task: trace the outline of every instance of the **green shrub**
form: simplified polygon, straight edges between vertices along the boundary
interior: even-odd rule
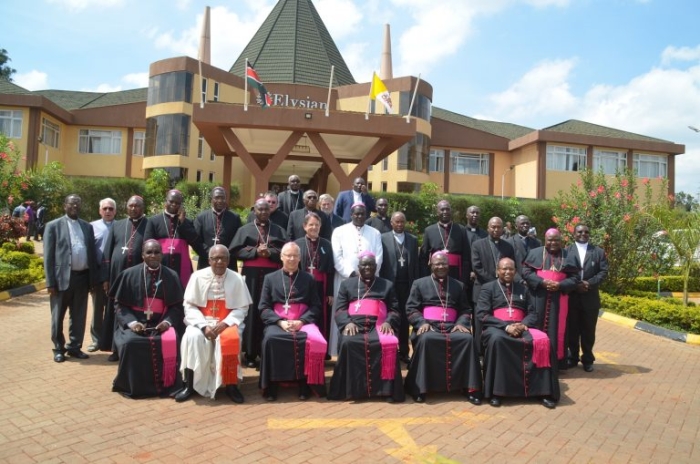
[[[32,255],[33,255],[35,251],[35,247],[33,242],[21,242],[19,245],[19,251],[25,253]]]
[[[11,242],[4,242],[6,243],[2,243],[1,249],[6,252],[13,252],[18,250],[17,246],[15,243]]]
[[[37,279],[32,275],[32,271],[25,269],[17,270],[5,272],[0,272],[0,291],[21,287],[28,284],[42,280],[41,278]]]
[[[660,290],[663,292],[683,292],[683,278],[680,276],[661,276],[661,281]],[[632,282],[631,289],[634,290],[648,292],[657,292],[657,279],[653,277],[638,277]],[[690,276],[688,284],[688,292],[700,292],[700,277],[694,276]]]
[[[29,269],[30,259],[31,261],[31,255],[17,251],[6,253],[3,259],[5,262],[10,264],[14,266],[19,269]]]
[[[651,299],[647,297],[641,297],[622,295],[612,296],[601,291],[601,300],[603,308],[608,311],[627,317],[647,322],[656,325],[678,331],[700,334],[700,307],[695,305],[683,306],[682,301],[674,298]]]

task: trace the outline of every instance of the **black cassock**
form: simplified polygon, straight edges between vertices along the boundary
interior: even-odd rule
[[[550,396],[552,392],[552,371],[550,367],[536,366],[533,362],[533,339],[530,330],[524,332],[522,337],[514,338],[506,333],[505,328],[513,322],[521,322],[530,329],[538,329],[536,312],[527,288],[519,283],[512,283],[509,287],[496,280],[486,284],[482,287],[476,310],[477,316],[483,328],[481,339],[484,351],[484,396],[489,399],[493,396],[516,397],[533,397]],[[509,300],[511,300],[511,309],[520,310],[524,313],[524,319],[517,321],[518,317],[502,319],[494,315],[495,310],[505,308],[508,315]]]
[[[373,216],[366,220],[365,225],[371,226],[378,230],[381,234],[393,231],[390,221],[389,217],[382,218],[378,216]]]
[[[305,328],[313,330],[320,318],[320,301],[311,275],[306,272],[298,271],[291,274],[279,270],[265,276],[259,306],[260,316],[264,325],[259,383],[261,389],[266,390],[271,382],[307,380],[310,386],[320,395],[325,395],[325,384],[323,378],[323,365],[327,344],[323,346],[324,352],[311,361],[307,352],[307,332],[300,330],[296,332],[286,332],[276,324],[282,320],[302,320]],[[293,314],[278,314],[275,310],[275,304],[284,305],[287,301],[291,305],[302,304],[307,307],[299,317]],[[321,378],[307,378],[305,371],[309,362],[314,363],[309,368],[316,368]]]
[[[275,211],[270,214],[269,218],[270,222],[277,225],[283,229],[286,232],[288,224],[289,218],[287,214],[277,208]],[[253,210],[251,210],[248,215],[246,223],[252,223],[256,218],[255,214]]]
[[[398,340],[395,336],[387,337],[387,341],[395,347],[391,353],[384,353],[377,325],[378,320],[376,316],[357,314],[358,310],[355,306],[359,300],[374,300],[383,302],[386,308],[386,317],[384,322],[388,322],[396,334],[400,324],[400,316],[398,312],[398,303],[392,283],[388,280],[377,277],[368,285],[358,277],[351,277],[341,283],[334,307],[335,317],[339,332],[338,356],[330,385],[328,398],[338,400],[365,398],[375,396],[392,397],[396,402],[405,400],[398,354]],[[359,328],[356,335],[344,335],[343,330],[351,321]]]
[[[406,391],[413,396],[433,391],[452,391],[465,389],[471,391],[480,391],[482,387],[482,377],[476,348],[472,334],[452,331],[456,324],[471,328],[471,310],[463,284],[456,279],[448,278],[442,283],[431,275],[416,280],[413,284],[406,306],[408,318],[413,328],[411,339],[413,353],[405,382]],[[426,307],[437,307],[442,315],[445,306],[454,309],[456,316],[455,322],[449,322],[449,318],[439,317],[435,320],[426,319]],[[419,328],[427,322],[432,329],[420,335],[416,335]]]
[[[314,276],[316,288],[321,302],[321,314],[320,319],[317,324],[326,341],[330,339],[330,323],[332,315],[332,308],[328,305],[327,300],[329,296],[333,297],[333,285],[335,272],[334,261],[331,242],[321,237],[316,241],[304,237],[294,241],[300,248],[300,261],[299,268],[313,275]],[[313,269],[310,268],[313,261]]]
[[[454,278],[465,283],[469,281],[472,268],[471,265],[471,248],[465,232],[461,225],[453,222],[446,227],[439,223],[431,225],[425,228],[421,250],[422,274],[425,276],[430,275],[429,260],[432,254],[437,251],[446,250],[450,255],[450,262],[454,262],[459,256],[460,265],[450,265],[450,277]]]
[[[114,300],[116,311],[117,328],[114,335],[114,341],[119,357],[118,375],[114,378],[112,390],[134,398],[156,396],[165,396],[181,387],[181,380],[177,372],[179,361],[179,345],[183,327],[184,312],[183,307],[183,289],[176,273],[163,265],[159,270],[152,271],[142,264],[130,268],[121,273],[110,291],[110,295]],[[152,329],[164,320],[171,324],[171,328],[162,334],[151,332],[144,334],[137,334],[130,329],[128,325],[133,322],[140,322],[148,329]],[[176,355],[166,364],[163,359],[163,337],[170,337],[170,353]],[[156,311],[148,318],[146,310],[155,308],[154,298],[161,300],[163,304],[163,312]],[[172,342],[173,336],[175,340],[173,347]]]
[[[110,290],[122,271],[138,264],[142,263],[142,251],[143,239],[147,223],[147,218],[144,216],[134,221],[129,218],[116,221],[111,229],[106,242],[103,256],[103,260],[110,261],[102,267],[104,273],[101,277],[101,282],[109,282]],[[113,348],[113,336],[116,329],[114,305],[111,297],[107,303],[103,324],[103,329],[100,338],[100,350],[110,352]]]
[[[187,218],[181,223],[177,215],[171,216],[163,212],[149,217],[144,236],[144,241],[155,239],[161,244],[162,252],[162,264],[172,269],[179,275],[183,288],[186,287],[193,270],[191,259],[188,246],[192,247],[197,254],[201,254],[201,245],[192,221]]]
[[[280,255],[282,246],[286,243],[286,234],[279,226],[270,222],[265,226],[260,226],[254,221],[243,226],[239,229],[229,247],[232,261],[239,260],[244,262],[241,273],[245,278],[246,284],[253,301],[252,305],[246,316],[243,338],[242,350],[246,353],[247,362],[253,362],[260,353],[263,327],[258,309],[264,279],[266,275],[278,270],[281,266]],[[257,253],[257,247],[263,243],[267,243],[271,258],[258,258]]]
[[[321,223],[319,234],[319,236],[330,241],[333,230],[330,219],[319,209],[311,211],[306,208],[293,211],[289,216],[288,224],[286,230],[288,241],[295,241],[306,236],[303,223],[307,215],[312,212],[319,216]]]
[[[208,255],[210,248],[217,244],[226,246],[228,247],[241,225],[241,220],[239,215],[229,210],[225,210],[220,213],[216,213],[213,209],[203,211],[194,219],[194,227],[200,241],[200,245],[197,269],[209,268]],[[237,272],[237,263],[235,259],[230,259],[228,268]]]

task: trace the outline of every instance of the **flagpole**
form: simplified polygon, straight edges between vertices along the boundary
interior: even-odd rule
[[[334,65],[332,65],[331,68],[328,93],[327,100],[327,104],[325,112],[325,116],[329,118],[329,111],[331,95],[332,86],[334,74]]]
[[[248,88],[247,81],[248,79],[247,74],[248,64],[248,60],[246,57],[245,61],[244,70],[244,111],[248,111]]]
[[[415,88],[411,101],[408,112],[405,118],[407,123],[410,123],[410,117],[415,100],[418,88],[421,78],[421,74],[419,73],[416,84]]]
[[[200,92],[200,108],[204,109],[204,101],[206,97],[206,95],[203,96],[202,93],[203,82],[202,67],[201,57],[198,53],[198,66],[199,70]]]
[[[374,79],[374,77],[375,73],[373,72],[372,80],[370,84],[370,89],[368,97],[368,102],[367,111],[365,115],[365,119],[368,120],[369,118],[369,114],[371,107],[371,99],[373,91]]]

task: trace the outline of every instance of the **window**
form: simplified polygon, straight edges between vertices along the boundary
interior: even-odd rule
[[[373,187],[372,182],[368,182],[367,185],[367,189],[368,191],[372,191]]]
[[[383,192],[387,192],[388,185],[387,182],[381,182],[381,191]]]
[[[198,183],[202,181],[203,170],[197,170],[196,173],[196,182]]]
[[[421,133],[417,133],[413,140],[403,145],[398,152],[398,170],[409,170],[427,173],[428,165],[428,156],[430,141],[430,137]]]
[[[429,159],[429,172],[444,172],[444,162],[445,150],[432,149],[434,150],[430,150]]]
[[[216,159],[216,155],[214,151],[212,150],[211,149],[210,157],[210,161],[214,162]]]
[[[665,156],[646,154],[634,153],[634,167],[637,177],[648,178],[667,177],[667,159]]]
[[[214,82],[214,86],[213,99],[214,102],[218,102],[219,100],[219,91],[220,85],[218,82]]]
[[[45,118],[42,118],[42,131],[41,140],[44,144],[54,148],[59,148],[60,125],[56,124]]]
[[[419,93],[416,96],[411,112],[411,116],[413,116],[430,121],[432,112],[432,104],[429,98]],[[413,91],[408,92],[404,91],[399,93],[399,114],[406,114],[410,106],[411,100],[413,97]]]
[[[22,138],[22,119],[23,113],[20,111],[0,110],[0,132],[10,138]]]
[[[183,114],[167,114],[148,118],[146,121],[147,128],[146,133],[146,156],[178,154],[182,156],[189,156],[189,140],[190,116]]]
[[[192,103],[193,75],[190,73],[179,71],[181,72],[172,72],[154,76],[149,79],[149,84],[147,100],[147,105],[154,105],[162,103],[183,101],[188,103]]]
[[[134,134],[133,140],[132,155],[137,156],[143,156],[145,149],[145,131],[135,131]]]
[[[106,154],[119,154],[121,151],[121,131],[91,130],[81,129],[79,133],[79,153]]]
[[[457,152],[450,152],[451,168],[450,172],[460,174],[483,175],[489,175],[489,160],[490,158],[488,154],[472,154]]]
[[[549,145],[547,147],[547,154],[546,169],[556,171],[580,171],[586,169],[586,148],[565,146]]]
[[[198,145],[197,158],[199,159],[203,159],[204,140],[203,136],[200,136],[198,140]]]
[[[389,158],[387,155],[382,161],[382,171],[387,171],[389,166]]]
[[[207,86],[208,82],[206,78],[201,78],[201,102],[206,102],[207,100]]]
[[[593,170],[596,172],[602,170],[604,174],[610,175],[614,175],[619,172],[623,172],[627,166],[627,153],[623,151],[605,150],[601,150],[595,149],[593,157]]]
[[[209,172],[209,182],[214,182],[215,180],[215,173],[213,172]]]

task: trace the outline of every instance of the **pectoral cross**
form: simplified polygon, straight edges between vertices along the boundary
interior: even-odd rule
[[[123,254],[130,249],[129,248],[128,246],[123,246],[122,248],[121,246],[122,254]]]
[[[400,264],[400,267],[404,267],[404,264],[406,260],[405,260],[402,255],[398,260]]]
[[[308,266],[309,273],[313,273],[313,272],[316,268],[313,263],[312,261],[309,267]]]
[[[216,235],[213,240],[213,244],[216,245],[217,245],[220,240]]]
[[[447,316],[447,312],[445,309],[442,314],[443,320],[443,322],[446,322]]]
[[[507,311],[510,318],[512,319],[514,311],[512,307],[509,307]]]
[[[150,307],[146,309],[147,310],[143,312],[146,316],[148,322],[150,320],[153,313],[153,312],[150,308]]]
[[[283,304],[284,311],[285,309],[285,314],[288,314],[288,312],[291,306],[290,305],[288,302],[285,302],[284,306]]]
[[[172,255],[175,249],[175,245],[174,247],[172,240],[171,243],[169,247],[168,248],[169,251]]]
[[[218,308],[216,304],[216,302],[214,302],[211,309],[212,316],[215,320],[217,315],[218,312]]]
[[[358,300],[355,304],[355,312],[358,312],[360,309],[362,305],[360,300]]]

